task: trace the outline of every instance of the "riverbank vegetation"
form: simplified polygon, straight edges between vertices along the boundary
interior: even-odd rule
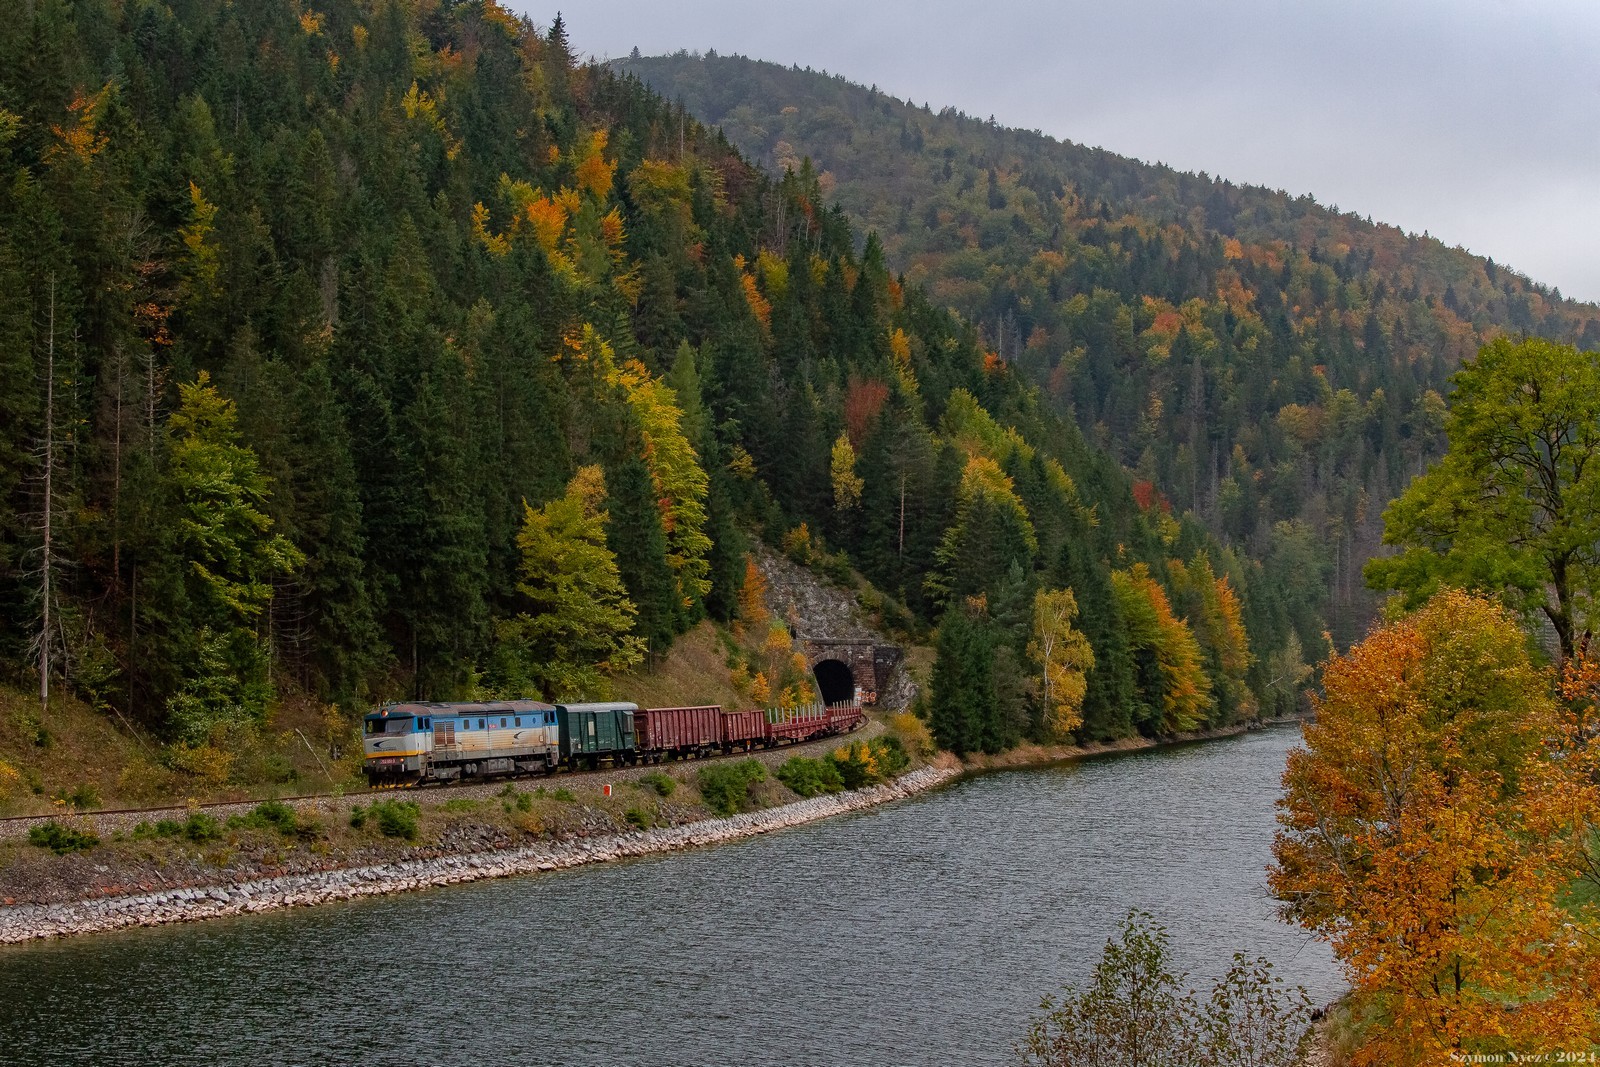
[[[1329,942],[1353,988],[1320,1029],[1322,1051],[1351,1066],[1588,1058],[1600,1052],[1600,666],[1592,647],[1594,399],[1600,354],[1535,340],[1491,343],[1462,370],[1448,416],[1450,452],[1389,509],[1387,539],[1403,551],[1368,565],[1373,585],[1398,590],[1383,621],[1361,644],[1327,662],[1304,748],[1290,753],[1270,879],[1288,918]],[[1029,1062],[1225,1062],[1194,1051],[1195,1027],[1170,1029],[1154,1020],[1183,1016],[1171,977],[1141,962],[1160,957],[1161,945],[1125,926],[1122,946],[1110,945],[1090,989],[1046,1005],[1023,1050]]]
[[[1184,986],[1185,975],[1173,973],[1167,931],[1150,916],[1135,910],[1121,923],[1118,937],[1108,940],[1088,982],[1045,998],[1018,1051],[1025,1067],[1301,1067],[1310,1042],[1311,1005],[1304,989],[1287,987],[1265,959],[1250,960],[1238,953],[1206,1001]]]

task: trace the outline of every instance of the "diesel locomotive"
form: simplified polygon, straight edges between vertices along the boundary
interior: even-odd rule
[[[387,704],[364,717],[364,771],[372,785],[404,785],[551,772],[561,767],[595,770],[603,761],[620,766],[794,743],[855,730],[865,721],[860,704],[812,705],[804,708],[725,711],[719,706],[647,709],[628,702],[549,704],[531,699],[466,703],[416,702]]]

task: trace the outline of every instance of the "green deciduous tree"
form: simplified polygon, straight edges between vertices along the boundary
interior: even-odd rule
[[[1385,513],[1385,543],[1403,547],[1400,556],[1370,562],[1366,575],[1373,586],[1402,590],[1414,606],[1446,584],[1504,596],[1527,614],[1542,613],[1556,633],[1564,659],[1573,653],[1576,633],[1588,622],[1594,569],[1600,562],[1600,355],[1540,339],[1513,341],[1502,338],[1488,344],[1458,374],[1444,427],[1450,444],[1443,460],[1415,482]]]
[[[632,633],[637,612],[627,597],[616,559],[606,543],[605,481],[599,466],[580,469],[563,496],[537,509],[524,505],[524,522],[517,539],[523,557],[519,589],[523,611],[497,625],[497,649],[487,680],[507,696],[536,693],[549,699],[595,698],[607,694],[607,677],[640,661],[644,641]]]
[[[1304,989],[1287,987],[1265,959],[1250,960],[1237,952],[1227,973],[1214,987],[1210,999],[1203,1004],[1172,969],[1170,939],[1165,928],[1143,913],[1134,910],[1121,923],[1118,937],[1108,940],[1088,984],[1045,999],[1019,1050],[1026,1067],[1299,1067],[1307,1045],[1311,1005]]]

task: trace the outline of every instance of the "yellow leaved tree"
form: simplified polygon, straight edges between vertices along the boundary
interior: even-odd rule
[[[1086,675],[1094,666],[1095,658],[1087,637],[1072,625],[1079,609],[1071,589],[1054,590],[1040,589],[1034,599],[1032,636],[1027,647],[1028,658],[1039,668],[1040,694],[1045,712],[1045,722],[1053,738],[1065,741],[1082,723],[1082,708],[1087,689]]]

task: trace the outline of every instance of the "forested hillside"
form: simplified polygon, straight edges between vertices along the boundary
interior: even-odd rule
[[[891,273],[876,239],[861,247],[815,175],[771,180],[720,139],[631,79],[574,64],[561,23],[542,30],[482,2],[98,0],[38,0],[0,30],[0,660],[14,685],[51,682],[191,753],[263,722],[272,701],[291,691],[356,708],[378,696],[596,695],[704,617],[728,620],[738,611],[747,536],[761,536],[827,572],[857,568],[883,591],[882,620],[915,636],[944,619],[933,724],[950,747],[1000,749],[1027,735],[1106,737],[1187,729],[1292,704],[1317,621],[1296,607],[1316,590],[1293,560],[1267,572],[1146,499],[967,324]]]
[[[723,132],[756,163],[814,176],[861,230],[878,232],[889,264],[973,324],[991,357],[1042,386],[1048,407],[1073,419],[1090,440],[1134,473],[1142,504],[1197,516],[1228,543],[1278,574],[1314,573],[1320,592],[1294,607],[1302,620],[1325,616],[1341,646],[1360,634],[1371,612],[1360,569],[1381,542],[1383,506],[1442,452],[1443,393],[1461,361],[1498,333],[1531,334],[1600,349],[1600,309],[1572,302],[1489,260],[1290,195],[1154,165],[884,95],[831,75],[710,53],[624,60],[619,64]]]

